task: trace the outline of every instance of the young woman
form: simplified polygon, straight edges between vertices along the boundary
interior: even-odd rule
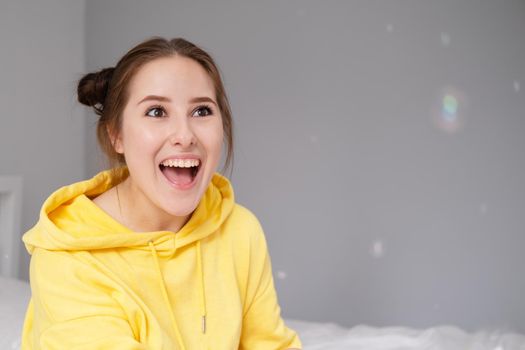
[[[152,38],[131,49],[114,67],[84,76],[78,84],[78,98],[81,103],[92,107],[99,116],[97,129],[99,142],[112,164],[112,169],[100,173],[91,179],[64,187],[53,193],[43,204],[38,224],[22,237],[31,258],[30,273],[32,297],[27,309],[22,338],[22,349],[281,349],[302,348],[298,336],[282,320],[273,282],[271,265],[264,234],[255,216],[247,209],[235,203],[231,183],[215,171],[220,161],[223,141],[226,145],[226,168],[232,159],[233,140],[231,113],[219,72],[212,58],[200,48],[183,39]]]

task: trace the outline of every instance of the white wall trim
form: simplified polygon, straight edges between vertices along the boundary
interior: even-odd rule
[[[21,226],[22,192],[23,182],[21,176],[0,176],[0,276],[15,278],[19,278],[19,263],[20,251],[22,246],[20,232]]]

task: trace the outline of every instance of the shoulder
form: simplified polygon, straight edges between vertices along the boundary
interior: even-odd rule
[[[239,224],[250,226],[260,226],[259,220],[253,212],[249,209],[237,203],[235,203],[232,211],[228,219]]]
[[[82,250],[75,251],[71,250],[49,250],[44,248],[36,247],[31,255],[29,270],[31,277],[37,281],[44,282],[54,281],[58,284],[73,280],[83,280],[84,282],[92,280],[97,280],[99,285],[108,284],[112,284],[111,280],[106,273],[97,266],[97,263],[90,251]]]
[[[236,246],[242,249],[249,248],[249,250],[258,249],[266,245],[265,235],[263,229],[259,220],[253,212],[247,208],[241,205],[236,203],[230,214],[222,227],[222,234],[231,238]]]
[[[226,228],[230,229],[234,229],[239,231],[246,235],[263,235],[262,227],[260,222],[256,216],[252,211],[245,207],[241,205],[236,203],[231,213],[225,223]]]
[[[69,276],[78,277],[79,270],[85,273],[89,270],[95,271],[95,270],[88,261],[89,259],[89,252],[85,251],[48,250],[37,246],[34,250],[30,260],[30,273],[42,279],[44,275],[46,279],[56,279],[58,280],[65,276]]]
[[[51,251],[40,248],[36,248],[31,258],[30,267],[30,282],[33,295],[46,300],[48,312],[61,314],[63,307],[61,307],[68,298],[74,297],[79,295],[88,296],[92,298],[105,298],[110,295],[119,288],[118,284],[112,273],[101,269],[90,261],[89,253],[84,251],[73,252],[61,251]],[[57,308],[53,312],[51,308]]]

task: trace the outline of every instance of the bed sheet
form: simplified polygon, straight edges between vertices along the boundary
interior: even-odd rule
[[[12,350],[20,348],[20,340],[24,317],[27,306],[30,299],[30,288],[28,282],[0,277],[0,349]]]
[[[365,325],[359,325],[348,329],[333,323],[325,323],[307,322],[299,320],[287,319],[286,324],[291,328],[298,332],[302,341],[304,350],[340,350],[344,349],[357,350],[525,350],[525,335],[512,332],[507,332],[495,330],[491,331],[481,331],[474,333],[468,333],[455,326],[439,326],[421,330],[403,327],[373,327]]]

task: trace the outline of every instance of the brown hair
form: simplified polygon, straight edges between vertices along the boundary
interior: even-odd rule
[[[123,110],[129,97],[127,88],[131,80],[140,67],[154,59],[176,55],[193,59],[203,67],[213,81],[218,105],[222,116],[222,123],[227,149],[226,159],[223,171],[231,166],[233,159],[233,125],[230,107],[218,68],[210,55],[194,44],[182,38],[176,38],[169,40],[159,37],[153,37],[139,44],[127,52],[119,61],[115,67],[106,68],[96,72],[87,74],[79,81],[77,91],[79,102],[93,108],[96,114],[100,116],[97,125],[97,137],[100,145],[112,166],[125,164],[124,156],[115,151],[111,142],[108,130],[119,132],[121,128]]]

